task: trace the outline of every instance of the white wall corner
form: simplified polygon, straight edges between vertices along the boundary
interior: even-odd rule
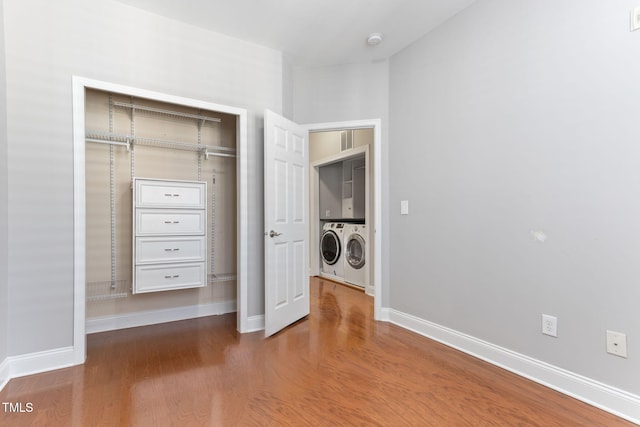
[[[0,392],[9,381],[10,379],[10,370],[9,359],[7,358],[0,363]]]
[[[258,315],[254,316],[250,316],[248,319],[247,325],[247,329],[245,332],[249,333],[250,332],[254,332],[262,330],[266,329],[265,328],[265,316],[263,315]]]
[[[387,307],[384,307],[380,308],[380,314],[378,319],[375,320],[389,322],[390,320],[390,314],[392,309],[391,309]]]
[[[209,316],[226,314],[236,312],[236,300],[232,300],[221,302],[158,310],[130,313],[119,315],[101,317],[86,320],[86,334],[129,328],[163,323]]]
[[[640,424],[640,396],[630,393],[577,374],[484,341],[411,315],[387,308],[382,308],[382,316],[388,316],[388,321],[399,326],[412,331],[507,370],[618,416],[634,423]]]

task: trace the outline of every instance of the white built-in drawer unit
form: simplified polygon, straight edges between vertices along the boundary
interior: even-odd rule
[[[206,183],[194,181],[176,181],[135,178],[133,185],[133,233],[134,237],[133,252],[133,293],[140,293],[189,288],[204,287],[207,283],[206,264],[207,240]]]

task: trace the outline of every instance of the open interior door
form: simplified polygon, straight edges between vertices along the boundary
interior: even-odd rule
[[[310,309],[308,268],[309,264],[309,183],[308,131],[300,126],[268,110],[265,110],[264,135],[265,145],[264,149],[265,263],[265,336],[273,335],[285,327],[309,314]]]

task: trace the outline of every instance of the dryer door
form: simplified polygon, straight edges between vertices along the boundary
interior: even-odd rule
[[[321,238],[321,243],[320,248],[323,260],[329,265],[333,265],[339,260],[340,256],[341,247],[340,240],[338,236],[335,232],[331,230],[326,230],[323,234]]]
[[[364,240],[359,234],[353,234],[349,236],[346,244],[345,255],[347,261],[350,266],[355,269],[361,269],[365,264],[365,244]]]

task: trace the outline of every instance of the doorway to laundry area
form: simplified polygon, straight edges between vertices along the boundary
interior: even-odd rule
[[[382,172],[381,151],[381,121],[377,119],[369,120],[341,122],[307,125],[310,133],[310,263],[309,270],[311,276],[322,275],[322,257],[320,245],[324,226],[331,223],[366,225],[365,241],[363,257],[369,264],[369,270],[366,277],[365,292],[374,297],[374,318],[381,321],[381,237],[382,233],[381,218],[381,176]],[[320,193],[328,191],[323,178],[328,174],[335,183],[328,185],[334,187],[333,196],[328,197],[338,204],[333,207],[324,205],[324,196]],[[343,236],[346,244],[347,235]]]

